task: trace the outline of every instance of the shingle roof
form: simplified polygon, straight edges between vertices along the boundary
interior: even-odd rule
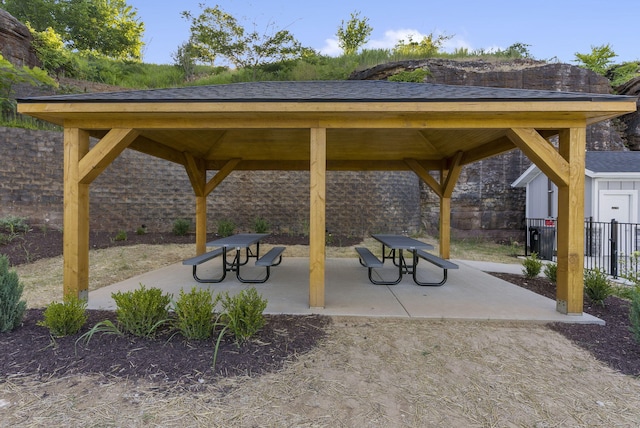
[[[586,169],[596,173],[621,173],[635,172],[640,173],[640,151],[607,151],[605,152],[591,151],[586,153],[585,164]]]
[[[24,98],[17,100],[22,103],[91,102],[268,102],[413,102],[418,101],[429,102],[500,101],[617,101],[634,97],[586,93],[462,86],[422,83],[411,83],[380,81],[265,81],[232,84],[101,93],[92,93]]]

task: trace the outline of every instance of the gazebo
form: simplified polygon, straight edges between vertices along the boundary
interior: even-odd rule
[[[440,198],[440,257],[449,258],[451,196],[462,166],[518,148],[558,186],[557,311],[566,314],[581,314],[583,309],[584,198],[585,126],[635,111],[637,98],[613,95],[376,81],[300,81],[296,82],[261,82],[108,93],[99,93],[28,98],[19,100],[18,112],[64,126],[64,293],[87,299],[89,239],[89,185],[124,149],[131,149],[184,166],[195,194],[196,232],[196,254],[206,251],[207,196],[234,170],[308,170],[310,174],[309,260],[309,307],[325,307],[325,187],[327,171],[414,171]],[[549,140],[557,135],[557,148]],[[207,181],[207,171],[217,172]],[[90,137],[100,140],[91,146]]]

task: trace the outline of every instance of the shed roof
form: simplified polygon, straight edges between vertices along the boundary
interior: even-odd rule
[[[640,151],[588,151],[585,156],[585,173],[587,177],[610,178],[635,178],[640,179]],[[524,187],[543,172],[535,165],[531,165],[517,180],[512,183],[512,187]]]

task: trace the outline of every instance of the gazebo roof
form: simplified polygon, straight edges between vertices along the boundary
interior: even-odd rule
[[[19,99],[21,112],[64,126],[85,129],[92,137],[101,138],[112,128],[135,129],[138,135],[128,147],[184,165],[184,153],[203,160],[208,170],[217,170],[231,159],[241,159],[234,169],[247,170],[307,170],[309,157],[308,129],[327,128],[327,168],[331,170],[407,170],[406,158],[414,159],[427,169],[439,169],[443,160],[450,159],[459,152],[465,154],[460,164],[466,164],[513,149],[517,147],[507,135],[512,128],[535,129],[545,138],[568,126],[581,126],[624,114],[635,108],[635,98],[615,95],[379,81],[272,81],[151,90],[65,95]]]
[[[72,102],[76,103],[141,102],[326,102],[418,102],[517,101],[619,101],[621,97],[613,95],[570,92],[446,85],[440,84],[379,81],[268,81],[219,85],[197,86],[176,88],[100,93],[92,93],[26,98],[19,100],[24,103],[40,102],[55,103]]]

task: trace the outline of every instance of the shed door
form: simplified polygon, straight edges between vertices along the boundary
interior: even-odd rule
[[[599,212],[599,222],[609,222],[614,219],[620,223],[628,223],[632,221],[631,217],[632,215],[631,208],[632,210],[632,193],[627,193],[613,192],[602,191],[600,195]]]
[[[634,191],[601,191],[599,201],[599,221],[608,223],[614,219],[620,224],[617,231],[617,235],[616,240],[618,255],[629,254],[636,249],[634,245],[636,241],[637,228],[630,224],[637,222],[637,213],[634,209],[636,196]],[[610,251],[610,238],[608,235],[602,242],[604,246],[603,251],[604,255],[609,255]],[[607,234],[611,233],[610,229],[606,226]]]

